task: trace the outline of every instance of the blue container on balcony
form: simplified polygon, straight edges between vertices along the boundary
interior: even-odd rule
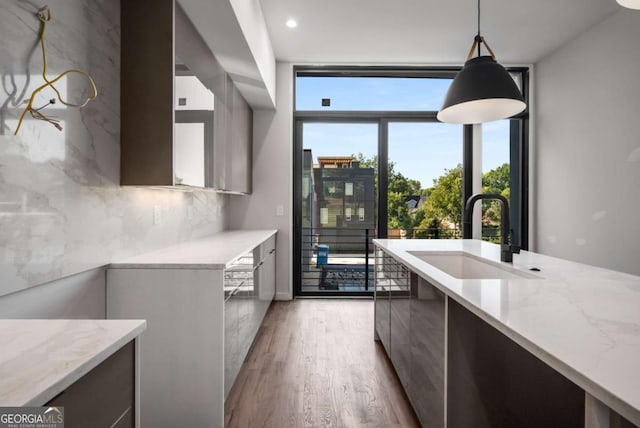
[[[317,266],[326,265],[328,262],[329,246],[327,245],[317,245],[317,253],[316,264]]]

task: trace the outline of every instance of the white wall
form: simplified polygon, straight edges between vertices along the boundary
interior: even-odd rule
[[[47,123],[27,118],[18,136],[12,135],[25,99],[29,97],[31,88],[41,84],[42,63],[37,41],[39,26],[34,3],[20,0],[2,0],[0,4],[0,70],[4,84],[0,89],[0,295],[10,294],[0,299],[0,317],[39,316],[93,316],[104,313],[104,297],[98,290],[105,285],[99,269],[114,260],[214,233],[223,229],[225,196],[206,191],[185,192],[137,187],[120,187],[120,17],[119,2],[99,0],[48,0],[53,17],[47,27],[46,38],[50,78],[71,67],[85,70],[95,79],[99,97],[82,109],[64,108],[59,103],[42,111],[62,120],[63,131],[59,131]],[[63,92],[74,100],[81,99],[82,80],[74,76]],[[157,205],[161,213],[161,224],[153,224],[153,211]],[[52,96],[50,92],[44,95],[46,101]],[[86,274],[68,278],[81,272]]]
[[[536,231],[537,250],[542,253],[640,275],[640,12],[622,9],[539,62],[536,66],[536,174],[536,197],[533,201],[537,224]]]
[[[251,196],[230,196],[228,216],[228,225],[230,229],[278,229],[277,242],[277,280],[276,299],[288,299],[292,297],[291,265],[292,257],[292,216],[293,118],[293,69],[291,63],[277,63],[276,98],[278,102],[277,111],[261,110],[254,110],[253,161],[253,191]],[[276,216],[276,207],[281,204],[284,209],[284,216]]]

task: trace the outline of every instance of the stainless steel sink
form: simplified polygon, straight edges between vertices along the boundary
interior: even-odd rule
[[[458,279],[515,279],[520,278],[539,279],[538,276],[490,261],[462,252],[444,252],[422,251],[407,251],[412,255],[420,259],[451,276]]]

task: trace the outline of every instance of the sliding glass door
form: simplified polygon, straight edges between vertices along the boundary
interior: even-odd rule
[[[377,167],[378,125],[374,123],[359,123],[301,122],[299,126],[302,140],[302,170],[300,187],[301,223],[297,235],[301,250],[301,292],[314,294],[339,293],[369,293],[373,276],[371,240],[376,236],[377,204]]]

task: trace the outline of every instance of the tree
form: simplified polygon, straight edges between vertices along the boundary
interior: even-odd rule
[[[420,194],[421,188],[421,183],[417,180],[407,178],[400,173],[395,171],[395,163],[389,160],[388,165],[388,227],[391,229],[402,229],[408,231],[414,228],[414,220],[409,211],[405,198],[407,196]],[[374,168],[374,181],[376,190],[378,183],[378,157],[374,156],[370,158],[366,158],[361,152],[356,155],[352,155],[355,160],[359,162],[362,168]]]
[[[462,165],[458,164],[455,168],[445,170],[443,175],[434,180],[434,186],[430,189],[427,204],[427,213],[426,217],[432,218],[436,218],[454,225],[459,229],[462,221]]]
[[[408,178],[399,172],[395,172],[395,163],[389,160],[388,169],[389,184],[388,189],[388,228],[393,229],[401,229],[407,232],[407,237],[428,238],[442,238],[453,237],[447,232],[448,226],[454,226],[457,230],[461,229],[463,204],[462,195],[462,164],[450,169],[445,169],[443,174],[433,181],[433,186],[428,188],[421,188],[420,181]],[[483,193],[493,193],[500,194],[509,199],[510,193],[510,164],[506,163],[486,173],[482,177]],[[485,226],[496,227],[500,222],[500,206],[498,201],[483,201],[483,222]],[[378,161],[377,156],[367,158],[360,153],[353,158],[360,162],[361,167],[373,168],[375,172],[375,181],[377,190],[377,181]],[[410,212],[405,198],[410,195],[426,196],[426,203],[417,210]]]
[[[484,174],[482,179],[483,193],[499,194],[510,200],[510,166],[508,162]],[[483,210],[482,221],[483,225],[495,228],[499,226],[501,217],[500,215],[501,209],[500,202],[496,201],[483,201]]]
[[[494,169],[483,174],[482,181],[483,193],[494,193],[501,194],[506,189],[510,188],[510,167],[509,163],[504,163],[504,164]]]

